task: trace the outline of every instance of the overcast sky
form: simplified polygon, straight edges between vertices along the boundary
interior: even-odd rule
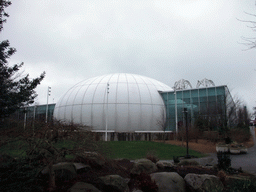
[[[195,89],[198,80],[206,78],[211,80],[217,85],[227,85],[233,96],[237,96],[245,102],[249,109],[256,105],[255,99],[256,85],[256,49],[248,50],[241,37],[256,37],[256,33],[248,27],[249,23],[241,22],[239,20],[256,20],[256,18],[245,13],[246,12],[256,14],[255,0],[133,0],[126,1],[122,0],[43,0],[39,1],[31,0],[13,0],[11,6],[6,9],[10,16],[1,33],[2,40],[8,39],[13,47],[17,48],[17,53],[10,60],[10,64],[24,62],[24,74],[29,73],[31,77],[37,77],[45,70],[46,77],[36,90],[38,94],[37,103],[46,104],[47,86],[52,87],[52,93],[49,99],[50,103],[57,102],[60,97],[71,87],[82,80],[101,75],[112,73],[132,73],[146,76],[160,81],[172,87],[176,81],[183,79],[188,80]]]

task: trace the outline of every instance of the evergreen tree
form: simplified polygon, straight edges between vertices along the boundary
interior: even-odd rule
[[[5,41],[0,42],[0,119],[3,119],[13,113],[19,108],[25,105],[33,103],[36,96],[35,89],[40,83],[43,79],[45,75],[44,71],[38,78],[32,79],[29,78],[29,74],[25,75],[18,73],[20,69],[23,65],[23,63],[19,64],[15,64],[14,66],[9,66],[8,59],[16,52],[16,48],[10,47],[10,44],[8,40],[3,40]],[[6,21],[6,19],[9,15],[3,10],[11,4],[11,2],[7,0],[0,0],[0,32],[2,31],[3,25]]]

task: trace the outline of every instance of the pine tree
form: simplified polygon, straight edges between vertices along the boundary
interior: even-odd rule
[[[9,66],[8,59],[16,52],[16,48],[10,47],[10,44],[8,40],[3,40],[5,41],[0,42],[0,119],[3,119],[13,113],[22,106],[27,105],[33,103],[36,96],[35,89],[40,83],[43,79],[45,75],[44,71],[38,78],[32,79],[29,78],[29,74],[24,75],[19,73],[20,68],[23,66],[23,63],[19,64],[15,64],[14,66]],[[6,18],[9,16],[4,9],[11,5],[11,1],[0,0],[0,33],[3,29],[3,25],[6,21]]]

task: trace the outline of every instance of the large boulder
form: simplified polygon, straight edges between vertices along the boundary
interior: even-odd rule
[[[156,163],[156,167],[157,165],[158,169],[162,170],[171,169],[175,168],[174,167],[174,166],[173,162],[169,161],[159,161]]]
[[[192,191],[201,192],[214,192],[218,191],[219,192],[223,191],[224,187],[222,183],[218,177],[213,175],[204,174],[202,175],[191,173],[190,173],[186,175],[184,179],[187,184]]]
[[[154,164],[151,160],[145,159],[140,159],[135,161],[133,167],[131,171],[132,174],[134,174],[138,175],[143,172],[148,173],[152,173],[158,170],[158,169],[155,163]]]
[[[77,172],[76,168],[74,164],[69,162],[59,162],[61,163],[54,164],[52,167],[53,171],[55,172],[55,176],[56,180],[60,180],[64,181],[72,179],[76,177],[77,176]],[[45,174],[49,174],[49,166],[48,166],[44,168],[41,173],[45,175]]]
[[[91,169],[90,165],[86,165],[82,163],[73,163],[76,168],[78,174],[85,173],[83,172],[88,172],[90,169],[91,171]]]
[[[114,191],[125,192],[129,192],[129,188],[128,185],[129,179],[122,178],[121,176],[117,175],[106,175],[108,176],[100,177],[99,177],[103,182],[105,186],[104,189],[106,189],[108,191]]]
[[[95,192],[101,192],[100,190],[95,187],[91,184],[86,183],[82,182],[78,182],[74,184],[68,191],[69,192],[88,192],[86,191]]]
[[[91,166],[97,168],[101,168],[104,164],[105,166],[106,160],[103,156],[96,152],[86,152],[79,154],[75,159],[75,161],[77,161],[81,163],[89,164]]]
[[[158,192],[170,192],[168,191],[177,192],[184,192],[186,191],[186,187],[185,182],[181,176],[175,172],[160,172],[158,173],[153,173],[150,175],[153,182],[154,181],[155,181],[158,187]]]

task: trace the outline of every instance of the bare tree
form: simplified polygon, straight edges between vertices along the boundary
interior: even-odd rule
[[[256,14],[253,14],[245,12],[245,14],[249,15],[250,16],[254,17],[254,19],[250,20],[242,20],[238,19],[239,21],[244,22],[248,24],[247,27],[251,29],[252,31],[256,32]],[[247,37],[242,37],[242,39],[246,42],[242,44],[246,45],[249,48],[247,49],[252,49],[256,48],[256,39],[254,36],[253,38]],[[255,4],[256,6],[256,1]]]

